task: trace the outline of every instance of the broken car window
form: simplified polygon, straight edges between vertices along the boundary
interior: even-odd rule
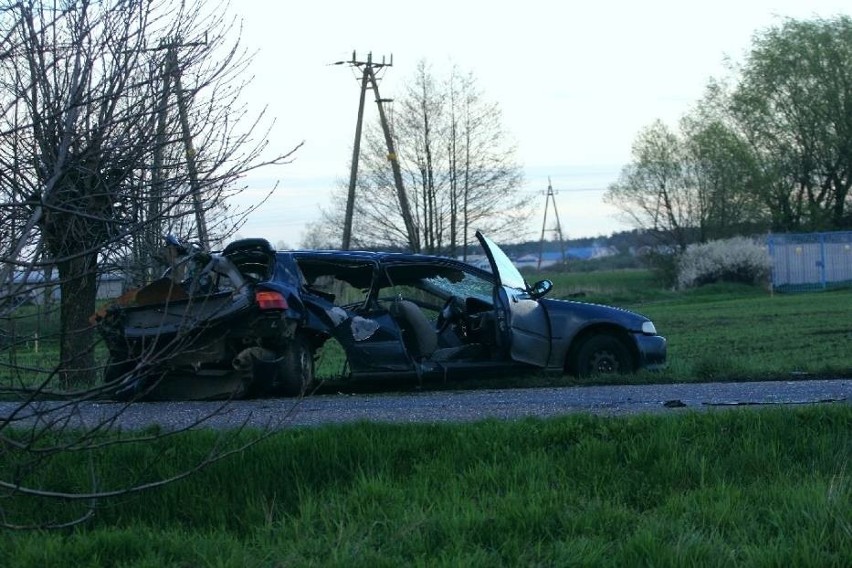
[[[472,297],[487,303],[492,302],[493,283],[490,281],[468,272],[459,272],[462,276],[461,280],[457,281],[452,281],[443,276],[436,276],[423,279],[424,288],[435,290],[447,297],[451,295],[463,298]]]
[[[355,264],[326,262],[300,258],[297,262],[305,280],[305,290],[322,297],[338,306],[345,307],[351,309],[356,308],[366,303],[373,272],[373,265],[360,263]]]

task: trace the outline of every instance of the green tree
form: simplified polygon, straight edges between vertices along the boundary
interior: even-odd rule
[[[727,238],[762,227],[766,217],[766,209],[760,199],[760,193],[764,180],[753,151],[746,141],[719,118],[696,112],[684,118],[681,123],[684,152],[684,165],[687,181],[693,188],[697,214],[696,239],[702,242]]]
[[[682,120],[677,134],[658,121],[636,135],[632,160],[604,198],[627,214],[635,226],[662,237],[664,242],[682,250],[688,242],[724,238],[767,228],[785,231],[839,229],[852,226],[849,189],[852,184],[852,30],[852,19],[844,16],[831,20],[791,21],[757,34],[746,60],[728,83],[711,80],[704,98]]]
[[[764,181],[756,164],[754,154],[746,141],[724,123],[706,104],[682,119],[678,133],[659,121],[642,130],[633,143],[633,162],[623,169],[618,181],[609,187],[603,199],[625,213],[635,226],[655,236],[664,244],[683,251],[690,242],[724,238],[760,227],[765,215],[756,190]]]
[[[806,21],[791,20],[756,35],[751,49],[741,69],[740,78],[732,93],[729,110],[738,129],[754,149],[768,181],[764,185],[763,198],[772,213],[774,228],[780,230],[806,229],[811,230],[849,228],[852,224],[849,208],[849,189],[852,184],[852,46],[852,17],[839,16],[833,19]]]

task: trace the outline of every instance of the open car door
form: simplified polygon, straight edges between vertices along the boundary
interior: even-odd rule
[[[495,307],[497,314],[498,333],[502,336],[503,344],[507,346],[509,354],[512,360],[542,367],[546,366],[550,355],[551,341],[550,321],[545,308],[532,295],[526,281],[504,252],[492,241],[478,231],[476,235],[489,260],[493,274],[496,278]]]

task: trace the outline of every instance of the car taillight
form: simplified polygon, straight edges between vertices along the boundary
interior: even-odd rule
[[[287,301],[281,293],[273,291],[267,291],[257,291],[255,294],[255,299],[258,306],[261,310],[269,310],[278,309],[283,310],[288,308]]]

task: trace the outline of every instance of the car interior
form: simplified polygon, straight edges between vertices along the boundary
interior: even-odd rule
[[[493,284],[488,281],[454,267],[430,264],[414,265],[389,266],[377,288],[377,300],[384,304],[401,328],[403,340],[410,355],[417,360],[445,361],[486,359],[491,357],[496,341],[496,330],[493,305],[490,300]]]
[[[465,359],[486,359],[492,356],[497,343],[495,319],[491,296],[494,283],[479,276],[465,272],[454,266],[446,266],[432,263],[416,264],[403,263],[389,266],[376,275],[373,262],[299,258],[298,264],[304,278],[304,289],[351,313],[366,316],[379,312],[389,314],[400,328],[403,343],[410,357],[416,361],[443,361]]]

